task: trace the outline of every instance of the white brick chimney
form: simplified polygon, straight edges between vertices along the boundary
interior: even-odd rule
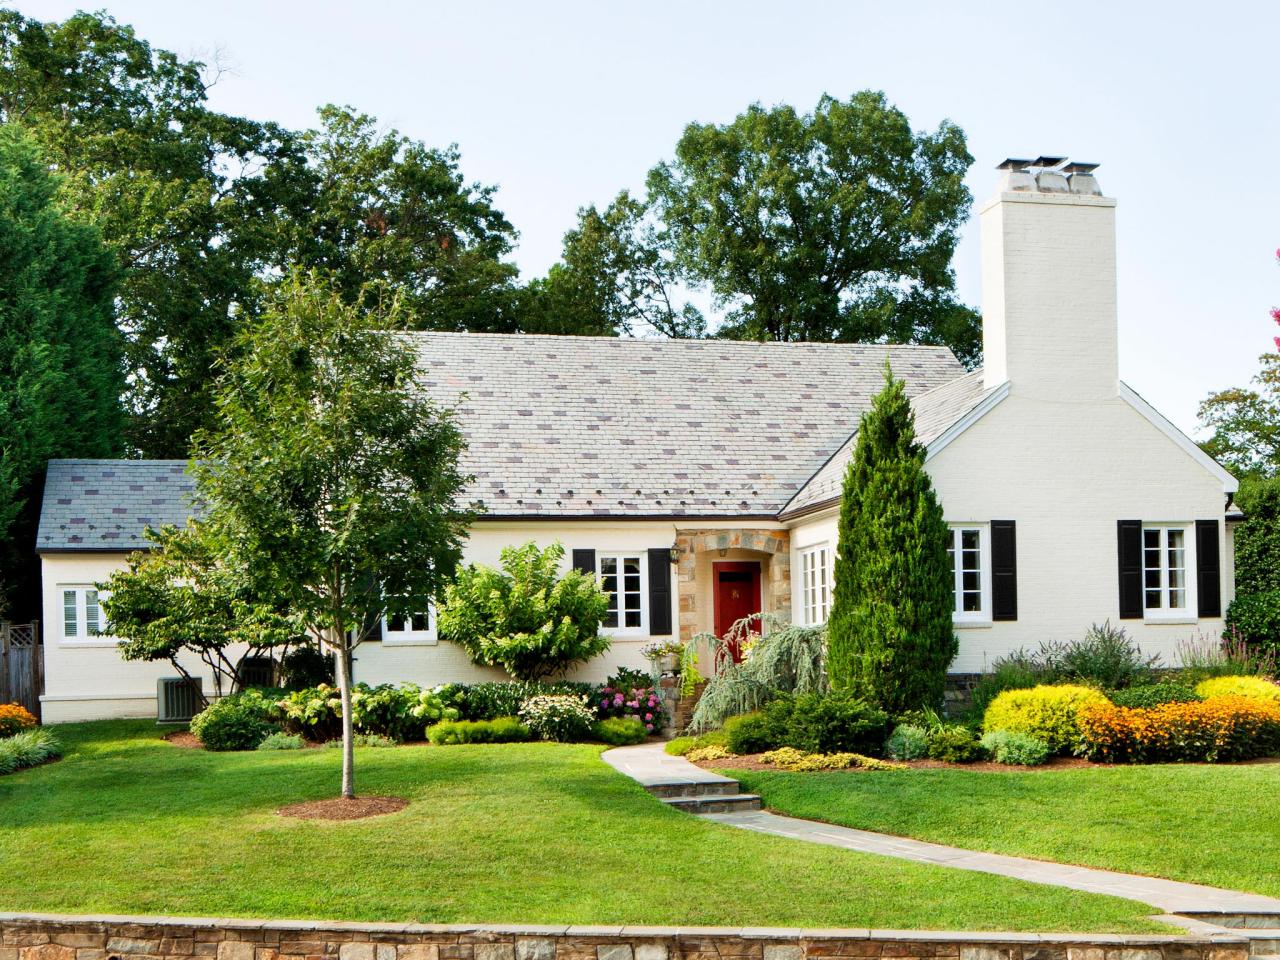
[[[1096,164],[1065,164],[1065,158],[1042,157],[1035,161],[1010,160],[1000,165],[1002,177],[996,194],[981,210],[984,377],[987,388],[1009,381],[1011,392],[1048,400],[1085,400],[1114,396],[1118,391],[1118,347],[1115,250],[1115,199],[1103,197],[1091,173]]]

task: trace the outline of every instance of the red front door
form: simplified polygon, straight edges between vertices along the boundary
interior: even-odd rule
[[[752,561],[718,562],[713,564],[715,634],[723,639],[736,621],[761,612],[761,568],[759,562]],[[732,650],[735,661],[740,658],[736,646]]]

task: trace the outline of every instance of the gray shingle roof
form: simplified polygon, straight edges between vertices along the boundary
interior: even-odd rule
[[[147,546],[144,529],[169,524],[183,525],[191,512],[193,480],[185,471],[188,462],[177,460],[50,460],[37,539],[37,552],[68,550],[101,551],[128,551]]]
[[[989,393],[983,386],[983,371],[979,369],[912,398],[917,439],[927,446],[943,434],[948,428],[976,406]],[[857,434],[856,428],[836,453],[814,474],[797,494],[778,512],[783,516],[792,516],[834,501],[839,498],[846,469],[852,456]]]
[[[943,431],[981,395],[981,376],[967,375],[949,350],[942,347],[653,340],[484,334],[413,333],[424,389],[439,402],[455,407],[468,445],[461,468],[476,478],[465,496],[483,502],[490,516],[596,516],[773,517],[789,502],[813,504],[834,479],[836,494],[851,433],[881,384],[886,356],[915,401],[920,434]],[[146,546],[144,527],[184,523],[190,514],[194,487],[184,461],[54,460],[49,463],[37,550],[126,551]]]
[[[461,467],[476,478],[467,494],[497,516],[773,516],[848,437],[881,384],[886,356],[913,396],[963,376],[966,371],[944,347],[630,339],[423,332],[410,335],[417,345],[425,388],[437,401],[458,405],[459,422],[470,444]]]

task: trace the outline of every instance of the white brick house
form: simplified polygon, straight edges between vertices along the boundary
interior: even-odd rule
[[[1025,163],[1009,162],[995,198],[982,207],[985,367],[968,373],[944,348],[417,333],[424,389],[458,409],[468,448],[463,469],[477,478],[467,496],[485,504],[466,546],[466,560],[493,563],[504,545],[560,540],[575,565],[594,570],[614,596],[613,650],[580,674],[598,680],[620,662],[640,666],[639,646],[653,637],[720,630],[742,613],[764,608],[806,623],[823,623],[828,612],[840,484],[860,415],[880,385],[885,357],[907,384],[931,475],[952,530],[956,572],[957,672],[976,672],[1016,647],[1079,637],[1093,622],[1118,621],[1150,652],[1171,658],[1179,640],[1222,629],[1221,615],[1234,590],[1229,505],[1236,481],[1119,380],[1118,373],[1114,201],[1099,195],[1090,169],[1077,165],[1030,172]],[[124,664],[96,609],[94,587],[140,543],[143,526],[184,517],[189,489],[180,462],[51,462],[39,540],[43,563],[47,685],[43,706],[46,721],[154,713],[156,679],[172,672],[165,664]],[[381,637],[357,650],[356,680],[433,683],[489,676],[436,634],[431,610],[415,623],[385,625]]]

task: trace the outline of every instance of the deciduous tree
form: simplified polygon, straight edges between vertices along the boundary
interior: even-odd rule
[[[945,121],[933,132],[914,133],[906,116],[877,92],[863,91],[844,102],[825,95],[811,114],[802,115],[788,105],[768,109],[756,104],[727,125],[689,124],[677,145],[674,159],[657,165],[648,176],[649,198],[680,273],[690,283],[708,285],[726,316],[718,335],[756,340],[929,343],[949,345],[964,362],[975,362],[981,350],[978,314],[956,300],[951,262],[959,228],[967,215],[971,198],[962,178],[972,161],[961,129]]]
[[[334,652],[343,706],[343,796],[354,796],[351,714],[351,654],[385,616],[424,611],[456,567],[471,514],[459,505],[465,479],[457,467],[463,441],[450,413],[427,398],[415,380],[415,353],[404,337],[391,331],[404,325],[395,302],[372,311],[318,274],[292,274],[271,292],[262,315],[240,335],[235,355],[217,384],[217,427],[197,435],[198,458],[193,467],[207,525],[226,548],[229,566],[242,572],[254,595],[272,597],[301,621],[308,633]]]
[[[947,553],[948,527],[924,466],[925,449],[915,438],[914,419],[902,380],[894,379],[886,365],[886,385],[860,420],[854,455],[844,477],[834,572],[833,604],[828,622],[828,670],[832,688],[865,697],[892,714],[941,705],[947,669],[959,648],[952,624],[953,588]]]

